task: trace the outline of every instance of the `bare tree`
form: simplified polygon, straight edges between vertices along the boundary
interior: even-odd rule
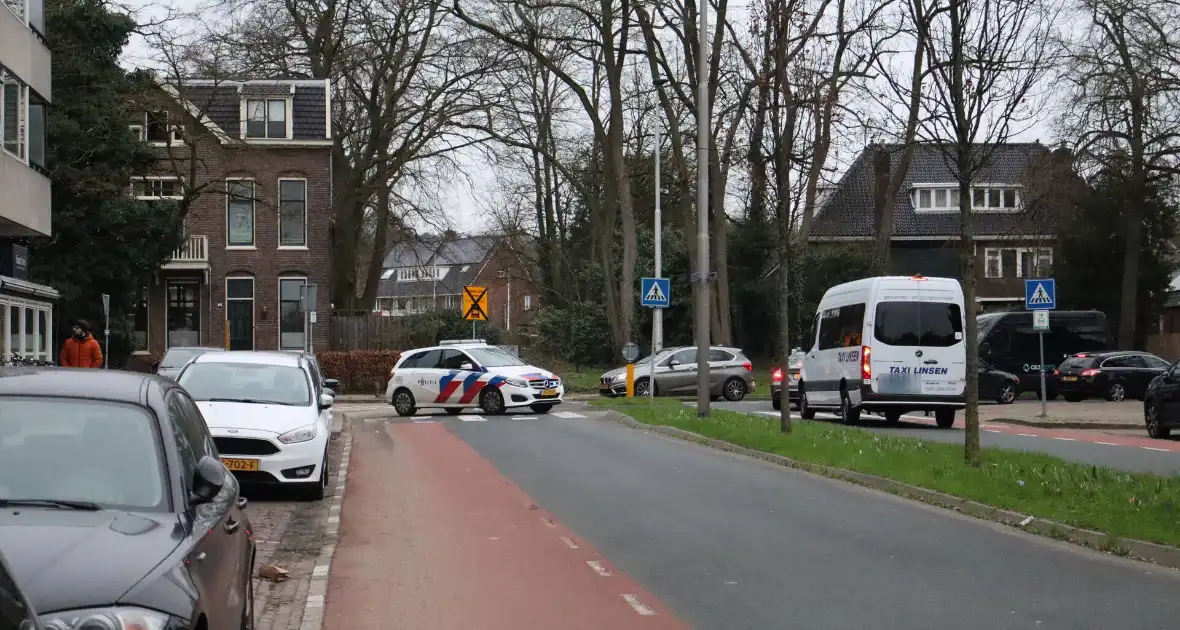
[[[976,321],[976,271],[973,234],[972,185],[978,175],[990,166],[996,148],[1030,125],[1042,107],[1036,89],[1051,69],[1053,50],[1053,25],[1060,7],[1045,0],[952,0],[931,10],[928,36],[923,43],[931,79],[930,90],[923,94],[924,106],[930,115],[922,124],[919,133],[939,146],[958,183],[960,220],[959,236],[961,279],[965,304],[965,336],[967,372],[965,457],[970,466],[980,464],[978,408],[978,337]]]
[[[1117,341],[1119,348],[1135,347],[1140,258],[1142,254],[1143,212],[1151,185],[1178,174],[1177,159],[1180,155],[1180,4],[1174,0],[1076,0],[1073,14],[1082,24],[1065,43],[1065,59],[1058,83],[1069,87],[1059,124],[1065,136],[1075,138],[1077,159],[1089,167],[1126,169],[1130,194],[1124,213],[1125,234]]]

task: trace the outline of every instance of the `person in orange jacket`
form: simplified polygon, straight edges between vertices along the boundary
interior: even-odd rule
[[[65,367],[88,368],[102,368],[104,358],[99,344],[90,333],[89,324],[84,320],[78,320],[72,330],[73,335],[63,343],[60,358],[60,366]]]

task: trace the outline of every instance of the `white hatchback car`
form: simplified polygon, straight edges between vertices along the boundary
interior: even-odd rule
[[[332,424],[331,409],[333,399],[313,377],[307,358],[298,354],[275,352],[222,351],[204,353],[190,361],[177,378],[178,383],[188,391],[204,417],[223,463],[244,484],[276,484],[298,488],[307,499],[319,500],[324,497],[327,485],[328,447]]]
[[[478,408],[488,414],[499,414],[510,408],[528,407],[535,413],[546,413],[562,402],[564,388],[560,378],[548,371],[528,364],[509,352],[480,340],[442,341],[439,346],[405,351],[389,373],[385,396],[400,416],[409,416],[423,408],[439,408],[455,415],[468,408]]]

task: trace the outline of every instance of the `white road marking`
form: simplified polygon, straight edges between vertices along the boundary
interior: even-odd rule
[[[600,563],[596,561],[592,560],[587,560],[586,563],[599,575],[603,577],[607,577],[611,576],[611,572]]]
[[[433,424],[438,422],[434,420],[433,420],[414,420],[413,423],[418,424]]]
[[[536,420],[538,416],[512,416],[510,417],[514,420]]]
[[[1119,445],[1115,443],[1105,442],[1095,442],[1095,444],[1104,445],[1114,446],[1118,446]]]
[[[461,416],[464,422],[486,422],[486,420],[483,416],[476,414],[471,415],[467,415]]]
[[[1167,449],[1158,448],[1152,447],[1140,447],[1146,450],[1156,451],[1163,452],[1171,452]]]
[[[1019,433],[1016,435],[1020,436],[1025,437],[1039,437],[1034,434],[1030,434]]]
[[[573,419],[583,418],[587,417],[579,413],[564,411],[557,411],[555,412],[551,412],[550,415],[565,419]]]
[[[567,547],[571,549],[580,549],[580,545],[579,545],[574,541],[568,537],[559,537]]]
[[[639,615],[648,616],[652,616],[656,614],[654,610],[644,604],[633,594],[622,594],[621,596]]]
[[[1059,437],[1055,437],[1052,439],[1063,441],[1075,441],[1077,440],[1073,438]]]
[[[997,433],[1001,433],[1001,431],[1000,430],[992,429],[982,429],[986,432]]]

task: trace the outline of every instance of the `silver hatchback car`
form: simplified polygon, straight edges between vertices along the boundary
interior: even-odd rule
[[[746,394],[755,391],[755,381],[752,363],[738,347],[714,346],[710,349],[709,366],[710,394],[732,401],[742,400]],[[697,347],[682,347],[666,348],[654,356],[654,395],[695,395],[697,388]],[[599,388],[600,394],[607,396],[620,396],[626,393],[626,366],[608,371],[602,375]],[[635,379],[634,392],[636,396],[647,396],[652,371],[653,357],[648,356],[635,363]]]

